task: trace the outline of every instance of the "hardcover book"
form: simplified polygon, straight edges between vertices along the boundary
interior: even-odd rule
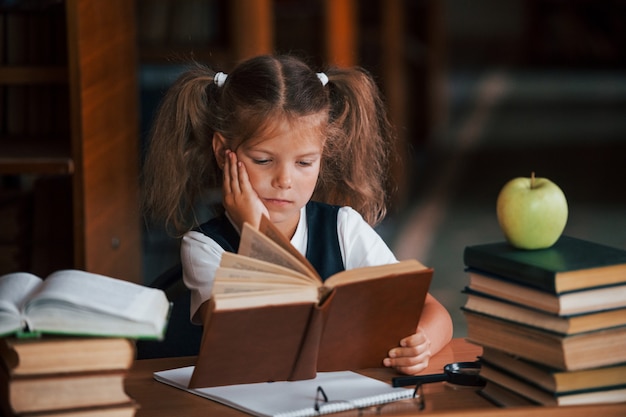
[[[135,347],[133,341],[125,338],[73,337],[53,337],[31,338],[22,339],[10,337],[0,339],[0,359],[10,377],[28,376],[80,372],[93,372],[117,370],[129,370],[135,358]]]
[[[513,303],[508,300],[495,297],[468,289],[465,289],[467,299],[463,309],[544,330],[552,332],[565,336],[613,327],[626,326],[626,308],[596,311],[588,313],[571,315],[559,315],[528,307],[522,304]]]
[[[626,397],[626,385],[616,386],[611,386],[579,391],[565,392],[556,393],[545,390],[530,382],[522,380],[512,375],[487,365],[481,367],[480,375],[486,380],[516,393],[532,401],[545,406],[590,404],[623,402]]]
[[[337,371],[379,367],[390,349],[398,345],[401,339],[415,332],[434,271],[413,260],[340,272],[323,282],[307,261],[268,220],[264,219],[259,230],[243,225],[239,254],[224,253],[221,266],[216,272],[213,296],[209,301],[200,350],[189,388],[259,382],[311,379],[320,371]]]
[[[464,261],[466,266],[502,277],[510,280],[555,294],[578,290],[626,283],[626,250],[562,235],[551,248],[536,250],[528,250],[518,249],[505,242],[469,246],[464,249]]]
[[[468,341],[482,346],[501,350],[505,352],[561,370],[579,370],[611,365],[626,362],[626,326],[617,327],[573,335],[563,336],[524,325],[464,310],[464,314],[467,324]]]
[[[127,372],[123,371],[45,375],[10,378],[6,372],[0,368],[0,387],[3,393],[1,404],[8,415],[57,411],[76,409],[80,408],[130,405],[134,401],[125,393],[124,382]]]
[[[482,363],[497,369],[502,370],[520,379],[536,385],[546,391],[556,393],[583,391],[616,386],[626,386],[626,363],[575,371],[565,371],[527,360],[515,355],[511,355],[496,349],[485,347],[481,356]]]
[[[469,282],[468,286],[470,290],[514,303],[562,316],[568,316],[614,309],[626,308],[626,284],[598,287],[559,294],[555,294],[514,282],[500,277],[475,270],[468,269]]]

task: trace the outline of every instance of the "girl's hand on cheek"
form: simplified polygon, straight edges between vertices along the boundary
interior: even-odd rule
[[[234,152],[227,150],[225,157],[224,173],[223,194],[223,203],[226,210],[229,214],[231,218],[240,229],[243,225],[245,221],[256,227],[258,227],[262,213],[269,217],[267,209],[264,205],[251,185],[247,173],[246,169],[242,162],[238,161],[237,156]]]

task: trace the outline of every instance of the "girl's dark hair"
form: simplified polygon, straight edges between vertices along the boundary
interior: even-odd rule
[[[265,55],[249,59],[236,66],[221,87],[214,82],[215,71],[197,64],[181,75],[167,92],[160,105],[154,122],[143,172],[143,206],[147,214],[154,219],[163,220],[178,233],[183,233],[197,224],[194,208],[205,191],[221,186],[221,172],[213,155],[212,140],[214,133],[218,133],[237,146],[256,135],[272,120],[281,117],[293,122],[304,116],[320,115],[326,138],[319,178],[313,199],[331,204],[348,205],[359,211],[370,224],[374,225],[384,217],[388,203],[390,158],[395,157],[395,140],[378,87],[370,75],[361,68],[330,68],[325,73],[330,81],[324,86],[315,71],[300,59],[286,55],[273,56]]]

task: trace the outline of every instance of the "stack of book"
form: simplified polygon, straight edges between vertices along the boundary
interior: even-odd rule
[[[469,277],[469,283],[465,290],[467,300],[463,308],[468,327],[468,340],[483,347],[481,375],[488,381],[482,393],[499,405],[517,405],[527,403],[550,405],[585,404],[626,401],[626,250],[615,248],[576,238],[562,236],[553,247],[540,250],[524,250],[516,249],[504,242],[465,247],[464,260]]]
[[[0,382],[3,392],[3,416],[17,416],[34,414],[38,416],[73,417],[85,417],[90,416],[113,417],[134,416],[137,406],[126,393],[124,387],[124,381],[135,355],[134,342],[128,339],[118,338],[47,337],[34,339],[0,338],[0,358],[2,362],[0,373]]]
[[[32,274],[20,272],[0,276],[0,411],[4,416],[107,417],[126,417],[135,415],[136,404],[125,392],[125,377],[135,358],[135,338],[160,339],[164,336],[170,305],[163,291],[121,280],[77,270],[65,270],[56,272],[43,279]]]

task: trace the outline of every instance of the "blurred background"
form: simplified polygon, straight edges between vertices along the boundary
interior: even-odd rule
[[[396,173],[402,194],[385,222],[377,228],[400,259],[415,258],[436,269],[431,292],[446,305],[453,317],[457,337],[466,333],[461,311],[465,278],[462,257],[464,246],[502,240],[495,213],[495,199],[504,182],[519,176],[530,176],[531,170],[560,184],[570,203],[570,217],[566,230],[568,234],[626,248],[626,1],[493,0],[317,1],[274,0],[268,17],[273,49],[313,59],[322,70],[325,65],[362,65],[375,75],[386,96],[401,139],[410,145],[408,172]],[[170,76],[160,64],[143,66],[142,95],[144,130],[148,128],[152,99],[157,99]],[[226,42],[230,28],[226,17],[215,19],[213,28],[197,24],[209,39]],[[140,28],[164,29],[167,25],[148,25],[148,14],[155,13],[153,1],[139,1]],[[187,2],[190,9],[203,3],[206,16],[221,16],[229,11],[222,3],[197,1]],[[181,18],[185,28],[202,14],[189,11],[189,18]],[[229,66],[210,57],[206,59],[221,68]],[[162,15],[174,20],[177,7]],[[197,57],[211,49],[193,49]],[[241,43],[254,43],[252,39],[242,39]],[[180,38],[190,37],[185,29]],[[159,36],[176,36],[174,31]],[[143,38],[146,46],[153,42]]]
[[[94,233],[95,247],[90,253],[90,214],[81,212],[80,196],[89,194],[80,176],[89,172],[89,165],[80,163],[89,146],[75,146],[88,140],[85,114],[74,116],[76,105],[62,116],[83,123],[82,136],[73,139],[69,152],[77,171],[62,173],[72,184],[54,193],[33,178],[52,175],[25,167],[11,140],[16,103],[11,91],[21,89],[25,81],[7,70],[11,65],[41,64],[32,57],[33,44],[44,42],[45,32],[66,32],[58,42],[68,42],[48,63],[69,59],[70,86],[66,106],[80,90],[82,108],[90,108],[91,100],[84,80],[73,84],[97,62],[97,77],[106,80],[105,62],[114,62],[120,51],[101,59],[95,51],[119,45],[125,59],[121,64],[137,77],[128,83],[125,117],[132,113],[127,104],[136,102],[136,146],[127,151],[137,162],[137,173],[155,109],[165,90],[192,59],[227,72],[239,59],[272,51],[301,55],[321,70],[330,65],[360,65],[371,71],[384,92],[400,141],[407,145],[407,169],[393,173],[400,192],[386,220],[376,228],[400,259],[415,258],[436,269],[431,291],[452,312],[457,338],[466,332],[460,309],[466,280],[462,258],[464,246],[503,240],[495,215],[495,199],[507,180],[534,172],[559,184],[569,200],[570,216],[564,233],[626,249],[626,1],[622,0],[284,0],[136,0],[0,1],[2,40],[1,94],[2,132],[0,139],[0,172],[2,179],[0,206],[0,273],[20,269],[46,273],[60,267],[79,267],[148,283],[178,261],[178,240],[136,216],[136,221],[119,219]],[[31,57],[14,57],[15,43],[34,30],[37,34],[27,47]],[[46,29],[34,29],[32,23],[15,24],[15,15],[35,17]],[[130,238],[110,232],[120,222],[133,231]],[[112,262],[111,256],[132,245],[132,256]],[[111,191],[94,199],[101,206],[117,198]],[[66,225],[40,236],[48,224]],[[69,208],[51,203],[62,199],[73,200]],[[46,241],[46,248],[34,250],[38,239]],[[24,242],[24,229],[36,237]],[[68,248],[59,256],[51,249]],[[94,158],[106,161],[101,150]],[[129,191],[131,197],[138,194],[136,186]],[[93,37],[93,48],[84,46]],[[79,70],[72,69],[75,56]]]

